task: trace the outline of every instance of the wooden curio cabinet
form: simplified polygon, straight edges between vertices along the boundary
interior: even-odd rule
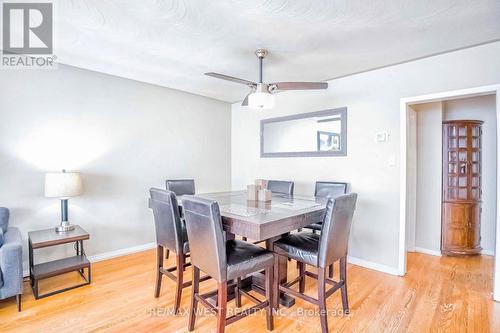
[[[442,227],[441,254],[454,256],[478,254],[483,250],[480,245],[481,203],[481,156],[481,149],[482,121],[468,120],[443,121],[443,162]]]

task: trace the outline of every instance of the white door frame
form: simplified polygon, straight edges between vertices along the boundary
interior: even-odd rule
[[[410,105],[424,103],[486,95],[496,94],[497,133],[500,131],[500,84],[491,85],[437,93],[403,98],[400,99],[400,198],[400,218],[399,243],[398,274],[402,276],[406,275],[406,237],[407,207],[408,203],[407,192],[407,158],[408,136]],[[496,235],[493,286],[493,299],[500,302],[500,254],[500,242],[500,166],[499,162],[500,156],[500,135],[497,135],[497,176],[497,204]]]

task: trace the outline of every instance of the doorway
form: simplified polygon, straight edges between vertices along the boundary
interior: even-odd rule
[[[497,209],[500,198],[497,174],[499,168],[496,157],[500,148],[496,131],[498,127],[500,109],[498,99],[499,85],[496,85],[401,99],[401,211],[399,257],[399,275],[406,274],[406,254],[408,250],[441,256],[441,221],[442,129],[442,120],[471,119],[485,120],[486,129],[483,147],[492,150],[494,154],[483,155],[483,164],[486,168],[483,183],[483,190],[482,237],[481,244],[484,249],[484,254],[492,255],[498,253],[500,230],[496,228],[500,214]],[[500,286],[499,257],[495,256],[494,289],[494,300],[500,300]],[[489,105],[491,110],[482,110]],[[487,141],[489,146],[485,147]]]

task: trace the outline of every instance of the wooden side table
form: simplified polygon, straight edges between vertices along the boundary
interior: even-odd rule
[[[61,233],[56,232],[54,228],[28,232],[29,252],[30,282],[35,298],[38,299],[46,297],[86,285],[91,284],[91,263],[87,258],[83,246],[83,240],[89,240],[89,234],[84,229],[77,225],[74,230]],[[38,282],[41,280],[74,271],[78,272],[86,282],[44,294],[40,295],[38,291]],[[74,242],[77,255],[57,260],[37,264],[34,263],[34,250]],[[87,269],[87,276],[83,273]]]

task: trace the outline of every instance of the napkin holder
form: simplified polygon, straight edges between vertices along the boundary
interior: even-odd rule
[[[261,189],[261,186],[259,185],[247,185],[247,200],[252,201],[257,201],[258,199],[258,193]]]
[[[255,185],[260,186],[261,189],[267,189],[267,180],[263,179],[256,179],[254,183]]]
[[[258,192],[258,201],[265,202],[270,202],[272,199],[272,193],[270,190],[264,189],[260,189]]]

